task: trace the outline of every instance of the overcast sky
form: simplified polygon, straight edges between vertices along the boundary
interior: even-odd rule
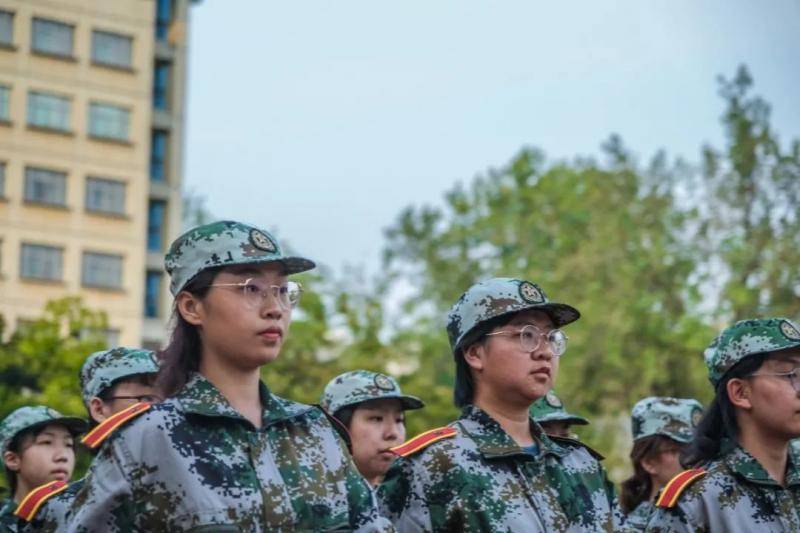
[[[207,197],[207,206],[216,217],[240,219],[274,229],[302,253],[337,270],[347,263],[378,267],[384,230],[407,204],[440,203],[443,191],[492,167],[502,166],[524,145],[540,146],[551,159],[597,154],[600,143],[615,131],[640,157],[647,158],[660,148],[695,161],[702,142],[722,143],[716,75],[732,76],[740,62],[749,65],[758,92],[773,105],[773,124],[785,141],[800,134],[800,1],[691,0],[576,2],[437,0],[395,2],[338,0],[332,1],[205,0],[192,8],[191,21],[185,187]]]

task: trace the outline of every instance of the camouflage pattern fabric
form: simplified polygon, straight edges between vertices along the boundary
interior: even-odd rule
[[[317,531],[324,530],[391,531],[391,525],[378,515],[374,494],[355,468],[343,442],[320,409],[286,400],[271,394],[265,385],[261,384],[263,428],[258,430],[231,407],[223,395],[204,377],[195,373],[183,390],[117,430],[103,445],[73,503],[67,531],[76,532],[178,531]]]
[[[18,520],[13,513],[17,506],[17,505],[13,500],[9,498],[2,501],[2,505],[0,508],[0,533],[15,533],[19,531],[18,526]]]
[[[69,484],[67,488],[55,495],[50,497],[44,502],[30,522],[24,522],[24,520],[20,520],[20,531],[26,533],[38,533],[62,531],[68,522],[69,514],[74,499],[85,483],[84,477]]]
[[[557,328],[575,321],[581,316],[575,308],[565,304],[551,302],[543,290],[537,285],[528,281],[509,278],[493,278],[475,284],[466,291],[452,307],[447,317],[447,331],[453,354],[457,353],[466,337],[478,324],[499,316],[530,309],[540,310],[548,315]]]
[[[589,421],[583,417],[567,412],[560,398],[551,390],[543,397],[532,404],[530,408],[530,413],[536,422],[540,423],[554,421],[561,421],[579,425],[588,425]]]
[[[165,269],[171,278],[170,291],[174,296],[196,275],[203,270],[213,267],[275,262],[280,262],[284,266],[286,275],[306,271],[314,268],[316,263],[305,258],[285,256],[275,238],[267,231],[235,221],[219,221],[193,228],[180,236],[174,241],[165,257]]]
[[[786,318],[767,318],[742,320],[727,328],[718,336],[704,352],[704,357],[709,373],[709,379],[715,388],[726,372],[736,364],[748,356],[790,348],[800,347],[800,329],[797,324]]]
[[[622,531],[625,533],[632,533],[645,531],[649,518],[655,507],[652,502],[645,500],[639,504],[636,508],[626,515]]]
[[[122,379],[141,374],[150,374],[158,372],[158,366],[155,353],[149,350],[118,347],[113,349],[96,352],[90,355],[82,365],[79,375],[83,402],[87,405],[92,397],[98,396],[115,382]]]
[[[64,426],[74,435],[82,433],[88,428],[87,422],[81,418],[64,416],[56,410],[42,405],[19,407],[0,422],[0,451],[5,452],[15,436],[22,431],[39,426],[51,424],[59,424]]]
[[[773,480],[759,462],[742,448],[738,446],[721,458],[706,465],[707,474],[693,483],[680,495],[677,505],[668,509],[656,508],[649,521],[647,531],[658,533],[675,532],[800,532],[800,472],[795,458],[791,457],[787,466],[786,487],[782,487]]]
[[[332,414],[336,413],[341,408],[371,400],[395,398],[400,400],[405,410],[424,408],[424,403],[417,397],[403,394],[396,379],[387,375],[364,370],[356,370],[341,374],[332,379],[325,387],[319,404],[327,411]]]
[[[641,400],[635,404],[632,410],[632,433],[634,441],[654,435],[663,435],[681,443],[689,443],[693,438],[694,430],[702,417],[703,413],[702,405],[694,399],[683,399],[668,397],[649,397]]]
[[[411,531],[504,531],[613,531],[621,524],[621,517],[613,487],[600,463],[577,440],[549,438],[531,418],[531,430],[540,443],[540,453],[534,456],[522,450],[489,414],[472,405],[465,407],[460,418],[450,426],[457,430],[456,436],[435,442],[418,452],[398,459],[391,468],[377,491],[382,513],[391,519],[400,532]]]

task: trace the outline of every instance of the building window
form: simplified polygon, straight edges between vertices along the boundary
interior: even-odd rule
[[[25,172],[24,200],[28,202],[41,203],[60,206],[66,205],[66,173],[37,167],[26,167]]]
[[[10,122],[10,87],[8,86],[0,85],[0,121],[6,122]]]
[[[149,204],[148,213],[147,251],[152,251],[161,252],[163,245],[163,230],[165,221],[166,205],[166,201],[156,200],[151,200]]]
[[[127,141],[129,129],[129,110],[122,107],[107,104],[95,103],[91,103],[89,113],[89,132],[90,136],[123,141]]]
[[[9,46],[13,46],[13,29],[14,13],[0,9],[0,44]]]
[[[73,39],[74,27],[71,25],[51,20],[39,18],[33,18],[31,47],[33,51],[42,53],[71,58],[73,55]]]
[[[92,34],[92,58],[93,62],[104,65],[126,68],[130,68],[132,64],[132,38],[124,35],[98,30],[94,30]]]
[[[153,130],[152,134],[151,143],[150,174],[152,181],[165,181],[166,177],[166,165],[168,137],[168,132],[163,130]]]
[[[49,93],[30,91],[28,95],[28,124],[32,126],[62,131],[69,131],[70,127],[70,111],[71,103],[69,98]]]
[[[58,281],[62,280],[62,261],[63,249],[58,247],[28,244],[22,244],[21,263],[21,277],[25,278]]]
[[[173,0],[156,0],[156,19],[155,34],[157,40],[166,41],[168,36],[169,28],[172,21],[173,11]]]
[[[158,271],[147,271],[146,273],[144,313],[147,318],[155,318],[159,317],[159,309],[162,273]]]
[[[94,177],[88,177],[86,183],[86,188],[85,207],[87,211],[118,214],[125,214],[125,183],[119,181]]]
[[[5,198],[6,196],[5,192],[6,172],[6,162],[0,162],[0,198]]]
[[[122,288],[122,268],[123,260],[122,256],[102,253],[84,252],[83,257],[82,280],[82,284],[87,287],[94,287],[116,289]]]
[[[171,74],[171,63],[168,61],[156,61],[154,69],[153,90],[153,105],[155,108],[165,110],[169,108],[169,102],[168,93],[170,84]]]

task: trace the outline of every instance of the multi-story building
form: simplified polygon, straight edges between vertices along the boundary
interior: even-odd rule
[[[187,52],[186,44],[189,0],[0,0],[0,310],[9,328],[40,315],[47,301],[67,295],[80,295],[89,307],[108,312],[110,344],[155,346],[163,342],[170,301],[163,265],[164,249],[180,231],[184,95]]]

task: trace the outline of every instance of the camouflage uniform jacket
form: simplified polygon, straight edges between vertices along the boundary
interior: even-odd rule
[[[623,531],[632,533],[645,531],[649,518],[655,507],[651,501],[645,500],[638,505],[638,506],[625,516]]]
[[[739,446],[720,459],[710,462],[705,469],[707,473],[687,487],[680,496],[677,504],[671,508],[657,508],[651,516],[646,531],[659,532],[677,532],[686,531],[709,532],[800,532],[800,471],[790,453],[784,488],[772,479],[758,461]]]
[[[69,484],[68,487],[44,501],[32,520],[26,523],[22,519],[20,531],[33,533],[36,532],[55,532],[66,526],[70,509],[74,499],[85,483],[85,477]]]
[[[16,533],[18,530],[18,520],[13,514],[17,506],[17,505],[13,500],[9,498],[2,501],[2,505],[0,508],[0,533],[7,533],[11,532]]]
[[[320,531],[327,530],[392,531],[391,524],[379,516],[374,495],[353,464],[344,442],[320,409],[286,400],[271,394],[265,385],[261,384],[263,428],[258,430],[231,407],[222,394],[204,377],[196,373],[177,395],[153,407],[115,432],[102,446],[92,465],[84,486],[74,500],[67,530],[79,532],[154,531]]]
[[[600,463],[577,441],[562,439],[557,443],[546,435],[531,418],[531,429],[542,447],[536,457],[522,450],[494,419],[475,406],[466,406],[459,420],[450,425],[457,431],[453,437],[435,442],[419,452],[399,459],[393,464],[378,491],[382,514],[392,519],[399,532],[410,531],[611,531],[621,522],[613,486]]]

